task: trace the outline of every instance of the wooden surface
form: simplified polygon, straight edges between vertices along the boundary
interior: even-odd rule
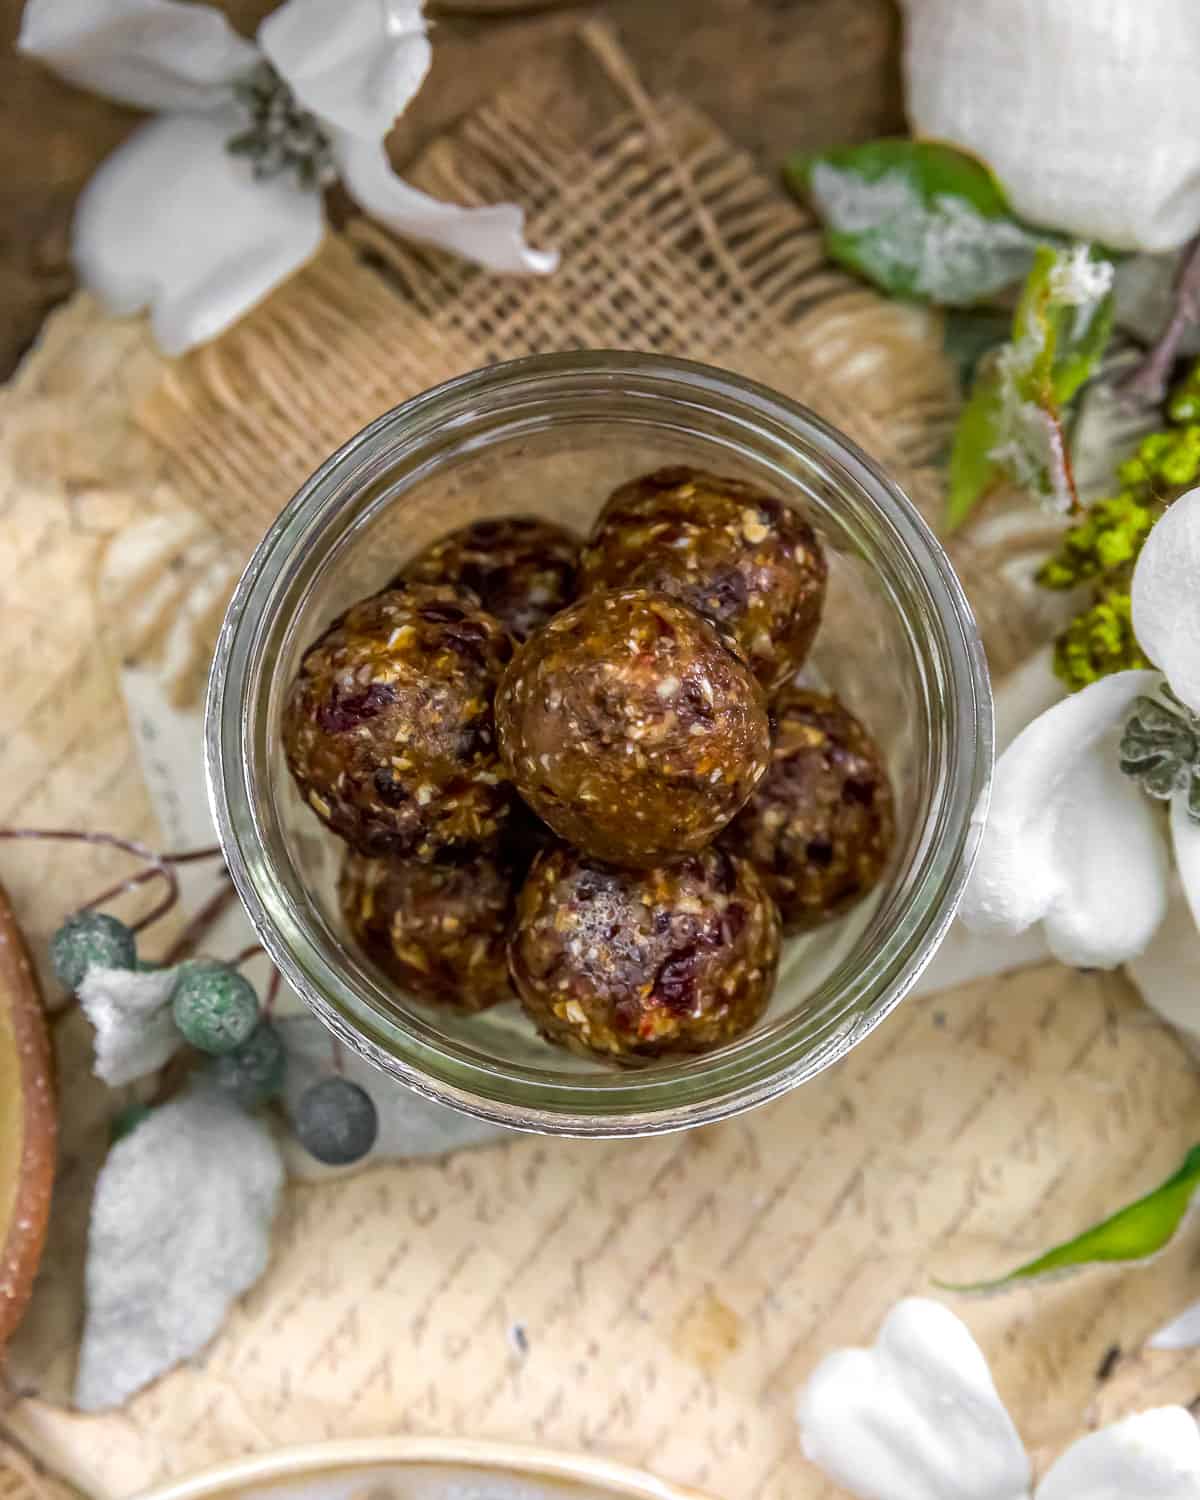
[[[516,62],[532,56],[583,12],[596,11],[611,19],[652,93],[673,89],[689,98],[773,171],[788,150],[887,133],[903,126],[896,58],[897,21],[889,0],[606,0],[594,6],[564,6],[529,14],[438,16],[431,77],[392,138],[393,155],[403,165],[431,138],[504,83]],[[75,197],[95,165],[138,124],[139,115],[61,83],[13,50],[23,0],[0,0],[0,379],[5,378],[35,334],[46,311],[70,291],[69,224]],[[275,0],[222,0],[222,6],[248,35]]]
[[[55,1168],[55,1109],[50,1052],[38,983],[31,959],[4,889],[0,885],[0,1350],[19,1322],[31,1292],[46,1233]]]

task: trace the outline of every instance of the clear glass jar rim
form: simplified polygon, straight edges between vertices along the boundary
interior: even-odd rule
[[[206,716],[205,755],[210,801],[220,841],[236,888],[263,945],[295,991],[346,1044],[432,1099],[514,1128],[580,1135],[644,1135],[715,1120],[770,1099],[823,1069],[868,1033],[898,1004],[935,952],[957,909],[981,833],[993,758],[992,704],[986,661],[971,611],[943,548],[901,490],[849,439],[810,410],[759,384],[712,367],[662,356],[613,351],[586,351],[528,357],[475,371],[429,390],[383,415],[335,452],[288,503],[258,546],[230,602],[212,667]],[[558,1082],[437,1045],[399,1020],[383,1031],[327,955],[319,934],[292,912],[267,850],[255,799],[253,690],[284,583],[320,546],[349,503],[402,452],[409,474],[452,454],[480,428],[546,401],[609,397],[674,402],[681,412],[717,415],[804,457],[835,487],[858,492],[908,562],[933,626],[928,640],[938,659],[955,756],[930,815],[912,898],[878,950],[856,974],[855,1003],[861,1012],[850,1027],[832,1026],[822,1047],[796,1046],[754,1033],[731,1049],[675,1066]]]

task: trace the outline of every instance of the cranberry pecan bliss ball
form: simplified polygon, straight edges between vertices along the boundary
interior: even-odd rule
[[[595,861],[568,846],[558,845],[539,856],[520,892],[516,925],[510,944],[511,970],[525,1010],[546,1038],[583,1054],[624,1061],[707,1051],[745,1033],[762,1016],[772,990],[780,947],[779,917],[762,881],[749,863],[712,847],[670,865],[642,871],[621,870]]]
[[[621,486],[610,497],[580,558],[580,592],[620,586],[647,588],[671,594],[726,628],[735,638],[745,658],[768,691],[785,680],[806,658],[821,619],[827,575],[826,559],[813,529],[798,511],[749,484],[685,468],[665,468]]]
[[[767,768],[770,736],[764,696],[758,683],[712,625],[683,604],[664,595],[635,590],[591,594],[551,620],[519,648],[502,679],[495,703],[502,756],[512,780],[531,807],[558,835],[594,857],[622,865],[649,866],[707,845],[741,807]]]
[[[352,607],[307,651],[289,694],[283,718],[283,742],[288,765],[307,802],[323,822],[360,852],[430,858],[444,850],[481,847],[495,842],[508,819],[512,795],[498,760],[492,706],[496,683],[511,654],[511,641],[501,625],[466,596],[448,588],[414,584],[379,594]]]
[[[364,951],[403,988],[421,999],[473,1014],[514,998],[507,965],[507,939],[516,897],[513,870],[506,861],[484,852],[460,863],[429,863],[391,858],[372,859],[348,851],[341,873],[338,898],[349,929]]]
[[[722,844],[755,863],[780,910],[786,933],[810,929],[839,914],[874,887],[885,869],[895,838],[893,793],[881,750],[862,724],[833,697],[789,687],[774,704],[775,731],[771,768],[749,802],[722,837]]]
[[[573,599],[579,542],[566,531],[550,522],[529,515],[477,521],[438,540],[407,564],[395,582],[411,581],[465,587],[479,598],[483,606],[520,642]]]

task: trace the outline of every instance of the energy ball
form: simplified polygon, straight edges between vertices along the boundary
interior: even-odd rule
[[[763,689],[713,626],[688,607],[664,595],[635,590],[591,594],[552,619],[520,647],[502,679],[496,698],[497,725],[504,764],[522,797],[558,835],[594,857],[629,866],[653,866],[708,844],[745,802],[769,764],[769,733]]]
[[[422,863],[392,859],[368,859],[349,851],[343,866],[339,888],[340,905],[349,928],[365,952],[401,987],[421,999],[471,1014],[515,998],[508,974],[506,943],[515,903],[515,880],[510,866],[484,853],[463,864]]]
[[[483,606],[520,642],[573,599],[580,542],[555,524],[535,517],[521,516],[477,521],[437,541],[410,562],[396,580],[466,587],[481,600]]]
[[[612,494],[580,559],[580,592],[623,586],[652,589],[671,594],[729,630],[767,691],[781,684],[805,660],[820,622],[828,565],[813,529],[798,511],[747,483],[681,467],[663,469],[621,486]]]
[[[510,951],[511,968],[524,1008],[544,1036],[577,1052],[622,1060],[707,1051],[741,1036],[762,1015],[772,989],[780,948],[779,917],[762,881],[749,863],[712,847],[672,865],[644,871],[619,870],[559,844],[539,857],[521,891]]]
[[[361,852],[432,858],[443,850],[485,846],[497,839],[507,819],[512,797],[497,755],[492,706],[495,686],[511,652],[511,641],[499,622],[454,589],[415,584],[381,593],[352,607],[308,650],[290,690],[283,718],[283,743],[289,767],[310,807],[332,830]]]
[[[775,704],[776,729],[770,771],[749,802],[721,838],[725,846],[754,863],[781,911],[785,932],[792,933],[812,928],[844,911],[877,883],[891,854],[895,836],[893,793],[881,751],[861,723],[833,697],[792,687]]]

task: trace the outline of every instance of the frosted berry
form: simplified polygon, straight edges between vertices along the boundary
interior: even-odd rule
[[[304,1148],[318,1160],[328,1165],[345,1165],[359,1160],[370,1151],[377,1137],[378,1123],[376,1108],[369,1095],[359,1086],[341,1077],[331,1076],[319,1081],[306,1090],[300,1099],[293,1120],[295,1131]]]
[[[218,1086],[229,1093],[244,1107],[251,1108],[268,1100],[278,1093],[282,1085],[285,1066],[285,1053],[279,1034],[270,1023],[264,1022],[236,1049],[217,1058],[212,1069],[214,1080]]]
[[[137,960],[134,934],[128,926],[116,918],[101,912],[87,910],[76,913],[67,919],[54,935],[50,945],[50,955],[55,973],[61,984],[69,990],[75,990],[91,967],[133,969]]]
[[[214,1055],[225,1055],[248,1041],[258,1022],[258,998],[252,985],[236,970],[225,964],[203,961],[183,965],[172,992],[173,1017],[177,1028],[188,1043],[199,1050]]]

